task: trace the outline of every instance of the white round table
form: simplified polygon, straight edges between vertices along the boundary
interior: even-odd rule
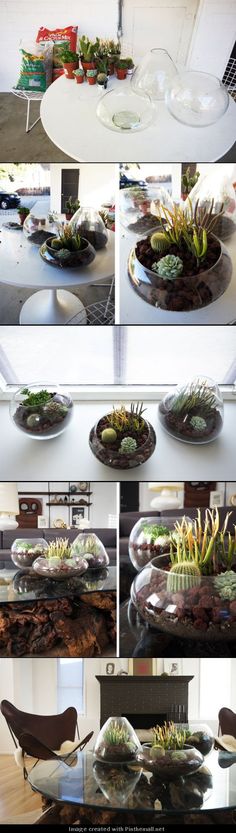
[[[226,153],[231,147],[235,140],[236,104],[231,97],[227,112],[217,123],[205,128],[194,128],[181,124],[171,116],[163,102],[157,102],[155,124],[148,128],[139,132],[123,133],[111,131],[102,125],[97,117],[96,112],[99,96],[104,94],[99,87],[90,86],[85,82],[81,85],[62,76],[49,87],[44,96],[40,108],[42,124],[51,141],[65,153],[80,162],[144,162],[177,162],[197,160],[199,162],[214,162]],[[120,81],[114,78],[109,83],[108,89],[126,90],[130,80]]]
[[[108,243],[105,248],[97,252],[95,260],[85,268],[58,268],[45,263],[39,252],[39,248],[27,240],[23,231],[17,231],[6,229],[2,223],[0,238],[1,242],[0,277],[0,283],[21,287],[36,289],[40,289],[25,302],[20,313],[20,324],[65,324],[75,315],[79,313],[84,309],[81,302],[73,293],[68,291],[66,287],[73,287],[97,282],[106,279],[112,278],[114,274],[114,232],[108,232]],[[86,314],[84,310],[84,317],[80,316],[80,323],[86,323]]]

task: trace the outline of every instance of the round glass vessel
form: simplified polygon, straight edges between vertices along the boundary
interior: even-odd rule
[[[75,267],[85,267],[92,263],[96,256],[95,250],[89,241],[81,236],[81,248],[75,251],[71,251],[67,249],[63,249],[63,246],[58,250],[53,247],[52,243],[53,239],[57,239],[54,234],[53,238],[48,238],[40,249],[40,253],[43,259],[45,260],[54,267],[64,268]]]
[[[24,222],[23,229],[24,234],[28,241],[38,246],[43,245],[48,238],[54,237],[57,233],[57,227],[55,223],[49,223],[48,218],[46,217],[37,217],[31,212],[26,218]]]
[[[232,570],[218,575],[202,576],[184,575],[170,570],[171,563],[169,555],[155,557],[135,578],[131,588],[131,599],[142,618],[150,624],[165,632],[182,638],[215,641],[235,639],[236,631],[236,573]]]
[[[145,92],[138,95],[129,86],[120,92],[116,90],[109,90],[106,94],[101,96],[99,100],[96,112],[98,118],[104,126],[113,131],[121,133],[144,130],[153,123],[156,114],[150,98]]]
[[[129,722],[125,717],[110,717],[105,723],[100,731],[95,744],[94,751],[95,757],[105,763],[120,764],[135,760],[138,751],[141,751],[141,745],[137,736],[133,728]]]
[[[187,738],[187,743],[193,746],[205,757],[210,753],[213,748],[215,741],[212,730],[208,725],[204,724],[200,726],[191,722],[189,729],[191,736]]]
[[[199,127],[204,127],[215,123],[223,116],[229,105],[229,96],[225,87],[219,79],[213,75],[202,72],[185,70],[177,73],[169,83],[165,98],[167,107],[170,113],[179,121],[190,126]]]
[[[167,781],[177,777],[180,778],[183,776],[190,775],[198,770],[202,765],[204,761],[203,756],[196,748],[186,745],[181,749],[165,749],[161,747],[152,747],[148,744],[143,744],[141,752],[138,752],[136,757],[138,762],[147,770],[152,772],[154,776]]]
[[[106,424],[107,415],[99,420],[97,424],[91,429],[89,437],[89,445],[95,457],[101,462],[111,468],[126,469],[136,467],[144,463],[154,453],[156,442],[156,436],[153,427],[144,419],[145,427],[142,436],[138,441],[137,447],[134,451],[127,453],[121,453],[120,448],[120,439],[110,444],[105,444],[101,442],[101,436]]]
[[[35,560],[33,564],[33,568],[37,574],[45,578],[56,580],[61,580],[75,576],[83,575],[88,568],[88,563],[83,559],[71,555],[67,558],[63,559],[55,556],[49,557],[40,557]]]
[[[13,543],[11,549],[11,558],[14,564],[21,569],[30,569],[35,559],[45,554],[48,548],[48,545],[45,539],[41,538],[29,538],[25,539],[16,539]]]
[[[101,216],[94,208],[82,207],[74,214],[69,226],[72,226],[74,232],[79,234],[82,237],[89,241],[95,250],[99,250],[105,247],[108,241],[108,232]]]
[[[21,388],[16,391],[10,405],[10,414],[14,423],[17,428],[29,437],[40,440],[52,439],[62,433],[68,426],[72,418],[73,404],[69,393],[55,384],[38,383],[36,384],[30,384],[25,388]]]
[[[111,802],[117,801],[122,804],[127,801],[128,798],[132,793],[141,776],[141,770],[136,771],[127,764],[122,767],[121,764],[117,767],[113,765],[109,766],[110,767],[98,760],[93,763],[93,773],[96,781],[106,798]]]
[[[134,73],[131,81],[131,85],[134,92],[138,94],[145,92],[150,96],[150,99],[155,101],[164,99],[168,85],[175,76],[177,71],[176,67],[169,54],[165,49],[155,48],[144,56]]]
[[[190,382],[178,387],[172,392],[167,393],[160,405],[158,411],[160,423],[166,432],[171,436],[180,441],[192,444],[203,444],[208,443],[216,439],[219,435],[223,427],[224,411],[223,399],[218,386],[213,380],[206,377],[196,377]]]
[[[109,565],[109,558],[104,546],[95,533],[91,533],[81,532],[75,539],[70,550],[72,555],[87,561],[89,569],[93,569],[98,570]]]
[[[140,518],[134,526],[131,531],[129,539],[129,556],[132,563],[137,571],[141,570],[156,556],[169,551],[170,545],[170,539],[174,538],[176,518],[153,516]]]

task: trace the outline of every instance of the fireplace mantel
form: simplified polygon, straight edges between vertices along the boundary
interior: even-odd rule
[[[193,676],[157,676],[102,675],[97,675],[97,679],[101,689],[101,697],[100,718],[101,726],[111,715],[140,714],[166,713],[167,719],[173,719],[177,722],[185,722],[188,718],[188,686]]]

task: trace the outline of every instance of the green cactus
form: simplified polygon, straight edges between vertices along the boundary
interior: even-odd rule
[[[174,280],[182,274],[183,270],[183,263],[181,259],[177,256],[171,255],[167,255],[162,258],[157,262],[152,265],[152,270],[156,272],[161,278],[169,280]]]
[[[156,252],[160,253],[164,253],[169,247],[169,242],[165,235],[166,234],[162,231],[158,231],[160,232],[154,232],[151,237],[150,240],[151,248]]]
[[[67,406],[58,402],[52,400],[52,401],[45,405],[43,410],[48,419],[54,423],[59,421],[66,416],[68,410]]]
[[[193,416],[190,420],[190,424],[194,429],[197,432],[201,432],[205,430],[207,424],[204,418],[197,416]]]
[[[107,444],[113,443],[115,442],[117,438],[117,434],[115,430],[112,428],[107,428],[103,430],[101,434],[101,439],[102,443]]]
[[[195,586],[199,585],[201,581],[201,575],[200,570],[197,565],[193,562],[189,561],[184,561],[179,563],[172,565],[168,574],[167,581],[167,591],[170,593],[176,593],[182,591],[188,590]]]
[[[120,453],[125,454],[134,453],[137,447],[137,443],[135,439],[129,436],[122,439],[119,451]]]

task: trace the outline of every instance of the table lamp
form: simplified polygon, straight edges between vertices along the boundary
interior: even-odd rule
[[[182,501],[178,496],[178,491],[183,489],[183,483],[179,482],[174,482],[166,483],[158,481],[159,482],[152,482],[148,483],[148,489],[151,491],[160,493],[159,496],[155,497],[151,500],[151,507],[159,511],[164,511],[170,509],[175,509],[181,507]]]
[[[0,482],[0,531],[13,530],[17,528],[18,524],[15,516],[19,514],[19,505],[18,496],[17,483],[13,482]]]

